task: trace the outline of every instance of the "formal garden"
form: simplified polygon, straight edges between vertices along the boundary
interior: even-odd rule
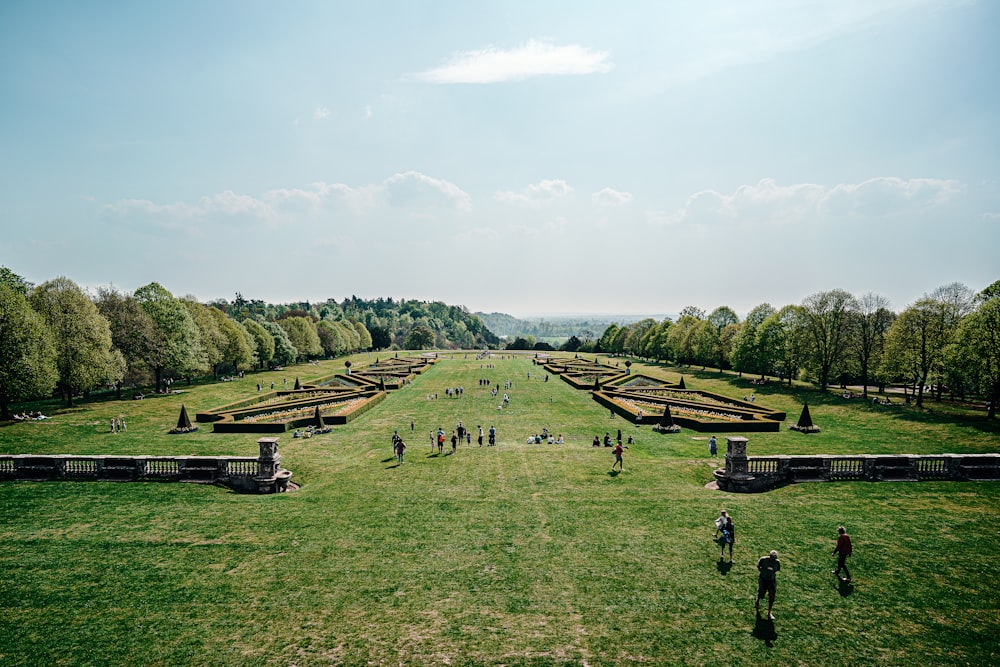
[[[3,664],[700,664],[995,664],[1000,650],[1000,575],[986,563],[1000,542],[995,519],[1000,485],[994,482],[840,482],[793,484],[760,494],[733,494],[707,488],[724,459],[708,457],[708,433],[685,427],[673,435],[653,432],[654,421],[629,419],[629,410],[688,400],[731,402],[734,410],[753,392],[752,407],[789,415],[777,431],[749,432],[736,428],[718,435],[746,435],[750,455],[996,453],[997,428],[978,405],[953,402],[877,405],[798,384],[757,383],[733,373],[634,362],[622,378],[620,360],[585,354],[587,362],[617,369],[599,384],[622,409],[611,410],[589,391],[560,380],[535,356],[498,353],[486,359],[462,352],[445,354],[419,374],[384,371],[378,355],[353,354],[350,377],[342,359],[251,373],[230,382],[197,382],[137,401],[96,393],[68,408],[56,400],[29,404],[50,418],[0,425],[0,451],[7,454],[46,454],[255,457],[257,434],[198,431],[170,435],[182,406],[193,414],[280,398],[256,389],[300,382],[300,401],[319,397],[322,387],[345,387],[369,368],[383,400],[361,414],[309,439],[277,432],[282,463],[301,487],[286,493],[255,495],[203,483],[0,482],[4,550],[0,550],[4,625],[0,653]],[[774,548],[782,561],[774,622],[755,616],[756,560]],[[431,451],[431,431],[452,431],[460,420],[470,429],[496,427],[498,447],[461,444],[455,454]],[[831,575],[837,526],[844,524],[855,542],[850,586]],[[719,562],[712,521],[723,507],[736,519],[734,562]],[[592,439],[619,431],[635,440],[624,453],[624,472],[611,474],[611,450],[591,447]],[[807,401],[820,432],[807,435],[788,430]],[[526,444],[526,437],[544,430],[564,436],[564,444]],[[408,446],[402,466],[393,457],[389,438],[397,429]],[[509,380],[509,404],[504,407],[492,390]],[[108,422],[117,418],[128,427],[112,434]],[[382,392],[389,375],[408,378]]]

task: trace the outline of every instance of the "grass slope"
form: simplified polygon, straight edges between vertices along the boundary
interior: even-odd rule
[[[99,664],[426,664],[481,665],[635,664],[984,665],[1000,661],[1000,574],[988,563],[1000,543],[995,516],[1000,486],[994,483],[847,483],[794,485],[764,495],[728,495],[704,489],[718,461],[707,460],[706,438],[687,430],[669,437],[613,419],[589,397],[520,358],[494,361],[494,370],[461,353],[445,360],[347,427],[310,440],[280,439],[283,462],[303,487],[278,496],[241,496],[219,488],[194,484],[0,483],[0,620],[0,663],[19,665]],[[183,402],[191,413],[256,393],[256,382],[307,380],[343,367],[329,362],[256,375],[239,382],[178,387],[186,393],[134,402],[93,401],[68,411],[45,405],[53,420],[0,427],[0,452],[255,455],[254,435],[167,435]],[[750,454],[997,451],[996,428],[957,409],[924,414],[902,406],[887,411],[804,388],[751,387],[745,378],[684,371],[687,385],[739,397],[755,389],[758,401],[796,417],[805,399],[823,432],[812,437],[789,432],[750,435]],[[455,456],[431,454],[428,432],[440,426],[450,432],[460,418],[468,426],[496,424],[500,447],[461,446]],[[755,559],[774,547],[782,559],[774,624],[754,619]],[[830,555],[840,523],[846,524],[856,543],[853,589],[837,586]],[[588,446],[594,435],[619,428],[638,437],[619,476],[610,474],[610,450]],[[724,506],[737,521],[736,563],[720,565],[710,523]],[[478,378],[513,382],[510,407],[501,412]],[[566,445],[526,445],[523,439],[544,427],[565,435]],[[408,440],[406,462],[397,468],[388,442],[394,428]],[[108,419],[127,414],[128,433],[108,434]],[[635,370],[677,380],[676,370],[636,366]],[[464,386],[463,398],[445,399],[444,388]]]

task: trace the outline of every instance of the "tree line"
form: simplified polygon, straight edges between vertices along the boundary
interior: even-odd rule
[[[239,292],[232,302],[220,299],[204,304],[191,297],[177,297],[156,281],[129,293],[104,286],[91,295],[68,278],[60,277],[35,286],[5,267],[0,267],[0,418],[9,418],[10,404],[56,393],[71,407],[75,398],[99,387],[115,386],[119,400],[124,386],[155,386],[158,390],[172,379],[237,374],[241,371],[285,365],[308,359],[339,356],[369,349],[482,348],[499,344],[499,339],[465,308],[437,302],[386,299],[364,300],[353,296],[340,302],[273,304],[245,299]]]
[[[685,307],[676,322],[669,318],[659,322],[649,318],[629,325],[610,324],[593,343],[570,339],[561,349],[633,355],[652,359],[776,377],[789,383],[795,378],[815,382],[824,390],[833,382],[862,384],[865,398],[871,383],[883,390],[887,382],[912,387],[918,407],[923,405],[926,387],[933,387],[937,401],[946,389],[954,395],[978,394],[988,401],[988,416],[993,419],[1000,394],[1000,280],[977,294],[960,282],[942,286],[895,313],[885,297],[871,292],[856,296],[839,289],[810,294],[801,304],[775,308],[768,302],[755,306],[742,321],[730,307],[722,306],[708,314],[698,307]]]

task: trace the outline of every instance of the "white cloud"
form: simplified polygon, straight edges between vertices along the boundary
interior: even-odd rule
[[[454,184],[448,181],[431,177],[415,171],[409,171],[395,174],[385,181],[384,187],[390,203],[398,206],[415,205],[436,205],[442,202],[464,211],[470,210],[472,205],[470,196]]]
[[[991,221],[996,220],[1000,220],[1000,212],[988,212],[982,214],[981,217],[984,220]]]
[[[317,107],[313,113],[313,120],[324,120],[328,118],[331,113],[329,109],[325,107]]]
[[[620,206],[626,204],[632,200],[631,193],[619,191],[609,187],[605,188],[592,194],[592,200],[594,205],[602,207]]]
[[[300,188],[280,188],[269,190],[259,197],[227,191],[201,197],[194,203],[159,204],[145,199],[123,199],[102,208],[107,213],[124,219],[146,221],[169,227],[187,226],[193,230],[208,222],[241,221],[247,223],[290,224],[307,217],[344,209],[356,215],[363,215],[374,209],[387,206],[408,208],[411,216],[434,219],[433,212],[442,208],[468,212],[472,207],[471,197],[452,182],[411,171],[394,174],[380,183],[354,187],[341,183],[316,182]]]
[[[371,106],[370,105],[366,105],[365,110],[365,118],[368,119],[372,118],[373,114],[373,110]]]
[[[494,195],[498,201],[533,207],[537,207],[550,202],[567,196],[572,193],[573,189],[566,181],[559,179],[552,179],[529,185],[522,192],[506,191],[499,191]]]
[[[577,45],[558,46],[544,42],[532,40],[522,46],[507,50],[492,46],[483,49],[453,53],[445,65],[412,75],[417,80],[437,84],[476,83],[480,84],[522,80],[536,76],[567,75],[576,75],[607,72],[612,68],[607,51],[596,51]]]
[[[814,184],[795,184],[783,186],[768,178],[754,185],[742,185],[731,194],[723,194],[713,190],[706,190],[692,194],[681,208],[671,213],[660,211],[646,213],[648,223],[658,226],[686,223],[704,225],[732,223],[759,225],[788,224],[834,217],[882,217],[913,212],[948,203],[963,187],[954,180],[930,179],[903,179],[896,177],[878,177],[854,184],[841,184],[831,187]]]

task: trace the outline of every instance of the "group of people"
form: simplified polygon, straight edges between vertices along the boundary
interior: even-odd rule
[[[529,435],[527,439],[527,444],[540,444],[544,443],[551,444],[564,444],[564,440],[562,434],[559,434],[558,437],[554,437],[552,433],[546,428],[543,428],[540,434]]]
[[[110,418],[110,432],[113,433],[125,432],[127,429],[127,425],[124,418],[120,417],[115,418]]]
[[[771,550],[769,554],[758,559],[756,566],[758,573],[758,587],[755,602],[756,613],[760,615],[760,601],[767,597],[767,620],[774,620],[773,607],[776,594],[776,574],[782,567],[776,550]],[[847,566],[847,558],[853,554],[853,545],[851,539],[844,526],[839,526],[837,542],[831,554],[838,557],[836,568],[832,572],[840,581],[849,583],[852,581],[850,572]],[[732,518],[726,510],[722,510],[719,517],[714,521],[716,542],[721,545],[720,562],[724,560],[726,549],[728,545],[730,565],[733,561],[733,547],[735,540],[735,528]]]
[[[459,442],[464,440],[466,444],[471,446],[472,440],[472,429],[466,428],[460,420],[451,434],[452,453],[456,453]],[[436,432],[430,431],[429,436],[431,443],[431,451],[433,452],[436,446],[439,454],[443,453],[444,445],[447,439],[445,431],[439,427]],[[488,431],[488,446],[496,446],[496,430],[495,426],[491,425]],[[481,448],[483,445],[485,432],[482,425],[477,425],[477,443]],[[394,444],[398,433],[394,434]],[[413,425],[411,421],[411,430]]]
[[[29,412],[23,412],[12,415],[12,419],[15,421],[43,420],[49,418],[41,412],[34,411]]]

